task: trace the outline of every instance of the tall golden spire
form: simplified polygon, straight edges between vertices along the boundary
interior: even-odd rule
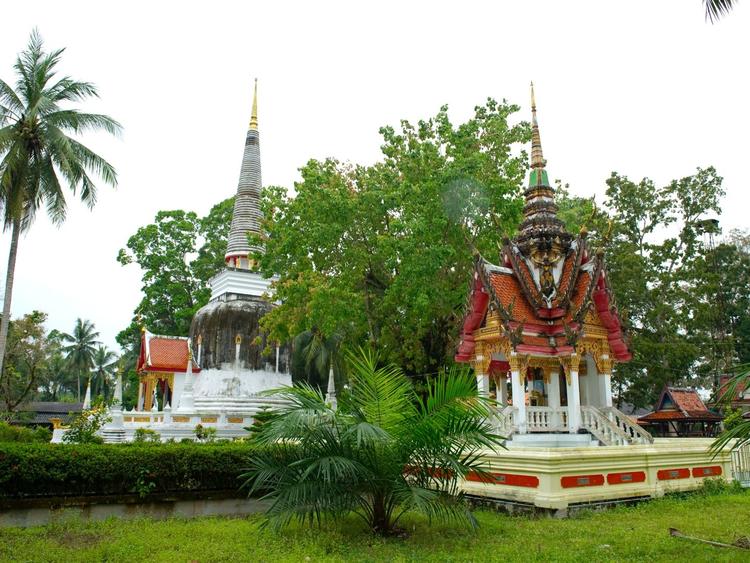
[[[532,138],[531,161],[531,169],[543,169],[545,165],[542,149],[538,123],[537,120],[535,95],[533,82],[531,82],[531,98],[532,120]]]
[[[256,77],[254,88],[254,95],[253,100],[251,117],[249,125],[249,129],[256,131],[258,130],[257,103],[257,79]]]

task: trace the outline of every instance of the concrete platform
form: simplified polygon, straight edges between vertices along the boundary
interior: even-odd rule
[[[713,439],[691,438],[657,439],[653,444],[645,445],[587,447],[520,447],[517,441],[515,446],[498,452],[487,452],[486,457],[491,469],[491,479],[485,479],[477,475],[469,475],[463,486],[465,493],[469,495],[519,503],[547,509],[563,510],[576,505],[626,499],[661,496],[668,492],[687,491],[699,488],[706,478],[732,479],[731,453],[726,449],[714,458],[707,452]]]
[[[505,444],[507,448],[569,448],[573,447],[578,448],[599,447],[599,441],[589,434],[549,433],[541,433],[537,434],[516,434],[509,440]]]

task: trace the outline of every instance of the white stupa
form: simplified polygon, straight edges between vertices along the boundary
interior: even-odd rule
[[[252,424],[256,413],[262,408],[272,406],[277,400],[264,394],[268,390],[291,384],[288,347],[269,342],[260,330],[259,320],[275,306],[268,298],[271,281],[256,271],[252,253],[263,249],[249,245],[248,233],[259,233],[261,179],[256,82],[251,119],[248,128],[225,259],[226,267],[210,280],[212,293],[209,303],[198,311],[192,321],[189,338],[153,334],[144,328],[138,362],[139,388],[137,404],[133,410],[122,412],[122,383],[117,384],[111,420],[101,432],[107,442],[130,441],[139,427],[157,431],[162,440],[194,438],[196,425],[216,428],[218,438],[225,438],[246,435],[244,428]],[[59,441],[65,429],[56,431],[54,441]]]

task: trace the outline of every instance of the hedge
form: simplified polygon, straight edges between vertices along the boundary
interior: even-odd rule
[[[152,494],[164,494],[194,491],[225,491],[238,489],[241,483],[238,477],[247,467],[252,448],[246,443],[197,444],[193,443],[159,444],[32,444],[0,443],[0,499],[9,499],[52,496],[124,495],[137,494],[143,497]]]

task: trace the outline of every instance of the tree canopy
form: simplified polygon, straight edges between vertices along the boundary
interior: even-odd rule
[[[274,287],[279,306],[261,320],[273,339],[286,341],[308,330],[326,335],[341,334],[348,345],[370,343],[411,374],[432,372],[451,358],[472,269],[472,247],[493,254],[504,233],[511,232],[520,217],[520,188],[526,172],[526,159],[520,145],[530,138],[527,123],[512,124],[510,119],[519,107],[489,99],[465,124],[453,125],[444,106],[434,118],[413,124],[402,120],[399,129],[383,127],[382,160],[370,166],[346,164],[333,159],[310,161],[301,169],[302,180],[295,184],[295,196],[279,186],[264,190],[262,202],[265,234],[253,242],[264,244],[267,252],[258,255],[259,267],[268,276],[279,275]]]

